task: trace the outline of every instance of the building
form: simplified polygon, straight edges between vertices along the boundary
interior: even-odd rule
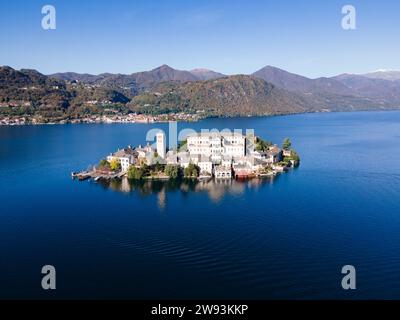
[[[232,168],[231,166],[227,167],[229,166],[218,165],[220,166],[216,166],[214,171],[214,175],[216,179],[232,179]]]
[[[187,136],[187,146],[189,154],[198,154],[202,156],[210,157],[212,162],[219,165],[224,157],[238,157],[245,156],[246,152],[246,139],[243,135],[235,133],[223,133],[225,132],[218,133],[213,132],[209,133],[198,133]]]
[[[286,157],[291,157],[292,155],[292,150],[288,150],[284,149],[283,152],[283,156]]]
[[[156,149],[158,154],[160,158],[165,159],[166,157],[166,141],[165,134],[161,132],[156,135]]]
[[[234,176],[236,178],[249,178],[253,173],[252,167],[250,165],[246,164],[238,164],[233,166]]]
[[[200,175],[212,175],[213,169],[213,164],[209,157],[198,155],[200,154],[191,154],[187,152],[180,152],[177,154],[177,158],[173,157],[170,152],[169,154],[167,162],[169,164],[174,164],[178,163],[182,168],[186,168],[188,167],[190,163],[192,163],[196,165],[200,168]],[[176,158],[176,163],[175,161]]]
[[[211,177],[213,169],[213,165],[211,161],[207,160],[201,160],[196,164],[199,166],[200,170],[200,175],[210,175]]]
[[[107,161],[110,162],[114,160],[115,160],[119,161],[121,165],[121,169],[123,172],[127,172],[130,166],[136,164],[139,156],[138,152],[129,146],[126,148],[118,151],[112,154],[111,154],[107,157]]]
[[[121,163],[122,171],[127,171],[131,165],[140,166],[144,164],[151,165],[158,163],[176,165],[184,169],[188,167],[191,163],[198,167],[200,176],[214,176],[218,179],[230,179],[234,177],[243,178],[251,177],[260,173],[264,168],[274,166],[282,160],[282,150],[276,145],[270,147],[264,151],[256,151],[254,143],[256,138],[252,135],[245,136],[239,133],[221,132],[216,132],[198,133],[192,134],[187,137],[187,150],[183,151],[171,150],[167,151],[165,134],[161,132],[156,135],[156,142],[155,146],[148,145],[144,147],[138,146],[135,150],[130,147],[118,151],[107,158],[108,162],[117,159]]]

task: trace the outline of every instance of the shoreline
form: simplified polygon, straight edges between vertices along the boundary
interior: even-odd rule
[[[155,181],[160,182],[181,181],[185,181],[208,182],[212,180],[215,181],[247,181],[255,179],[265,179],[275,177],[281,174],[286,172],[284,171],[273,171],[268,174],[255,174],[251,176],[244,178],[217,178],[213,176],[203,177],[202,176],[196,177],[182,177],[177,179],[173,179],[168,177],[145,177],[141,179],[129,179],[126,174],[122,175],[110,176],[92,176],[90,173],[86,174],[80,178],[80,173],[71,173],[71,176],[74,181],[76,179],[81,182],[89,180],[96,182],[103,180],[104,181],[113,181],[125,179],[132,183],[139,182],[148,182]],[[287,169],[292,170],[296,169],[296,167],[291,167]]]
[[[211,119],[250,119],[269,118],[276,117],[293,116],[315,114],[348,114],[353,113],[394,112],[400,112],[400,108],[398,109],[385,109],[349,111],[315,111],[296,113],[280,114],[245,116],[214,116],[195,119],[179,119],[147,121],[125,121],[121,120],[109,121],[104,120],[100,121],[95,121],[84,119],[76,119],[64,121],[41,123],[22,122],[14,123],[1,123],[5,119],[14,120],[23,118],[24,117],[16,118],[12,118],[6,117],[3,120],[0,116],[0,127],[10,127],[33,126],[52,126],[71,125],[94,124],[110,125],[117,124],[131,124],[148,125],[162,123],[176,122],[180,123],[189,122],[199,122]]]

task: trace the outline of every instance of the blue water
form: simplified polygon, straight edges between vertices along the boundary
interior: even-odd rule
[[[149,128],[166,128],[167,124],[88,125],[0,127],[0,298],[134,298],[143,299],[188,298],[319,299],[353,299],[400,298],[400,112],[312,114],[269,118],[212,119],[196,123],[181,123],[178,128],[230,128],[255,129],[258,135],[278,143],[288,136],[303,159],[299,168],[273,180],[256,180],[223,184],[165,184],[122,186],[117,183],[107,186],[88,181],[84,182],[72,181],[69,172],[88,167],[118,147],[143,143]],[[46,292],[41,289],[41,267],[48,264],[57,268],[57,291]],[[341,289],[341,267],[348,264],[355,265],[357,272],[357,290],[349,292]]]

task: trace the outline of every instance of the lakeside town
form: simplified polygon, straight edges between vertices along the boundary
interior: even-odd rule
[[[48,124],[46,125],[67,124],[78,124],[82,123],[91,124],[135,123],[142,123],[146,124],[153,123],[159,123],[173,121],[195,122],[201,120],[202,118],[200,114],[178,113],[172,113],[155,115],[151,115],[132,113],[127,114],[99,115],[90,115],[80,118],[64,119],[57,121],[47,121],[39,116],[35,117],[21,116],[0,116],[0,126],[37,125],[41,125]]]
[[[149,144],[135,147],[129,146],[112,153],[100,161],[98,165],[87,171],[72,173],[72,177],[80,180],[93,179],[97,181],[101,179],[110,180],[126,177],[130,180],[138,180],[151,179],[164,180],[184,178],[189,179],[243,179],[272,176],[298,166],[301,158],[293,148],[289,138],[285,139],[281,147],[251,134],[244,135],[239,133],[217,132],[196,133],[188,135],[185,140],[172,150],[168,150],[166,144],[166,136],[162,131],[156,134],[156,142],[153,146]]]

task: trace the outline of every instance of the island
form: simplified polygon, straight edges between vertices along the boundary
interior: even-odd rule
[[[285,172],[300,165],[300,158],[297,152],[292,148],[292,144],[289,138],[285,139],[281,147],[252,134],[244,135],[240,133],[222,132],[206,132],[190,134],[176,148],[166,149],[166,136],[162,131],[156,135],[156,142],[153,146],[149,145],[133,147],[130,145],[107,156],[89,171],[77,172],[72,173],[72,177],[81,180],[92,179],[96,180],[103,179],[118,179],[126,177],[130,180],[156,179],[160,180],[181,179],[245,179],[270,176]]]

